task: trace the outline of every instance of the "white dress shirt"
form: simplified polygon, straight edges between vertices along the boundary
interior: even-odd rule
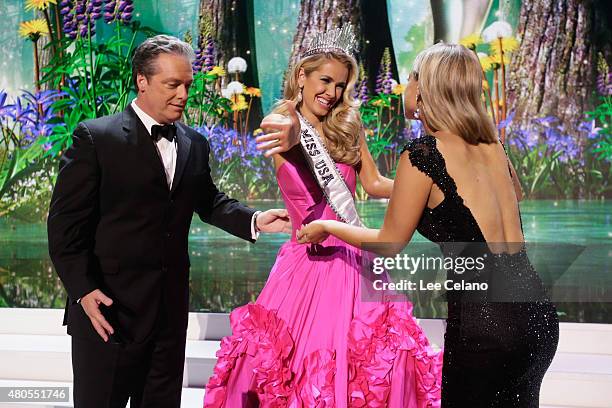
[[[171,142],[165,138],[160,138],[155,143],[158,153],[162,161],[169,189],[171,189],[176,167],[177,155],[177,142],[176,137],[173,142]],[[131,106],[151,136],[151,130],[153,125],[162,125],[141,109],[137,104],[137,99],[135,99],[131,102]],[[257,240],[259,236],[259,232],[256,227],[256,216],[262,211],[258,211],[253,214],[251,222],[251,233],[252,239]]]
[[[177,151],[177,145],[176,138],[172,142],[161,136],[155,143],[159,155],[162,161],[169,189],[171,189],[176,167]],[[162,125],[141,109],[137,104],[135,98],[131,104],[132,107],[150,135],[151,135],[151,130],[154,125]]]

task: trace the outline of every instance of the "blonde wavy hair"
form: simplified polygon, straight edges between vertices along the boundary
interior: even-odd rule
[[[327,149],[334,161],[356,166],[360,161],[360,147],[359,140],[362,129],[362,123],[359,111],[359,103],[353,97],[356,82],[358,78],[358,67],[355,59],[344,54],[327,52],[313,55],[299,60],[292,68],[288,76],[284,90],[284,99],[297,102],[300,89],[298,82],[299,71],[303,68],[307,76],[318,69],[329,60],[334,59],[346,66],[348,70],[348,76],[347,83],[341,98],[323,120],[323,131]],[[282,100],[274,106],[272,112],[288,116],[288,110]]]
[[[417,79],[420,96],[417,101],[421,119],[432,131],[447,130],[461,137],[470,144],[487,143],[494,143],[498,140],[496,128],[481,99],[483,82],[482,68],[476,55],[464,46],[456,44],[438,43],[422,51],[415,59],[412,75]]]

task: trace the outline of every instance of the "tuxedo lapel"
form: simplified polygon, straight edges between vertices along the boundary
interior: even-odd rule
[[[171,193],[173,193],[176,189],[179,184],[185,169],[186,164],[188,160],[191,146],[191,142],[190,138],[186,135],[182,124],[177,124],[176,129],[177,155],[177,159],[175,171],[173,180],[172,185]]]
[[[136,151],[139,156],[158,176],[159,180],[168,190],[168,186],[162,160],[152,139],[144,125],[140,120],[129,104],[123,113],[123,128],[125,132],[125,137],[129,144],[136,147]]]

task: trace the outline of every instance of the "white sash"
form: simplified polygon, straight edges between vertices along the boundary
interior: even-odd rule
[[[335,163],[329,154],[320,136],[314,127],[298,112],[301,128],[300,142],[307,162],[313,173],[330,206],[341,220],[345,223],[361,227],[364,226],[360,219],[355,206],[355,202],[351,192]]]

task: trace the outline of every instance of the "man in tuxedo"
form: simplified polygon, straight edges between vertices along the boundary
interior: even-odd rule
[[[192,69],[193,51],[189,45],[173,37],[160,35],[144,41],[136,50],[132,61],[134,82],[139,95],[122,113],[80,123],[74,132],[73,143],[63,156],[49,211],[48,230],[50,256],[68,294],[64,323],[72,337],[72,360],[74,379],[74,402],[76,408],[124,407],[130,397],[132,407],[180,407],[188,312],[189,274],[188,235],[194,210],[205,221],[243,239],[255,242],[259,232],[289,232],[290,223],[285,210],[256,211],[219,192],[212,179],[209,164],[210,147],[206,139],[179,121],[186,106],[189,87],[193,80]],[[296,131],[278,136],[275,146],[295,144]]]

